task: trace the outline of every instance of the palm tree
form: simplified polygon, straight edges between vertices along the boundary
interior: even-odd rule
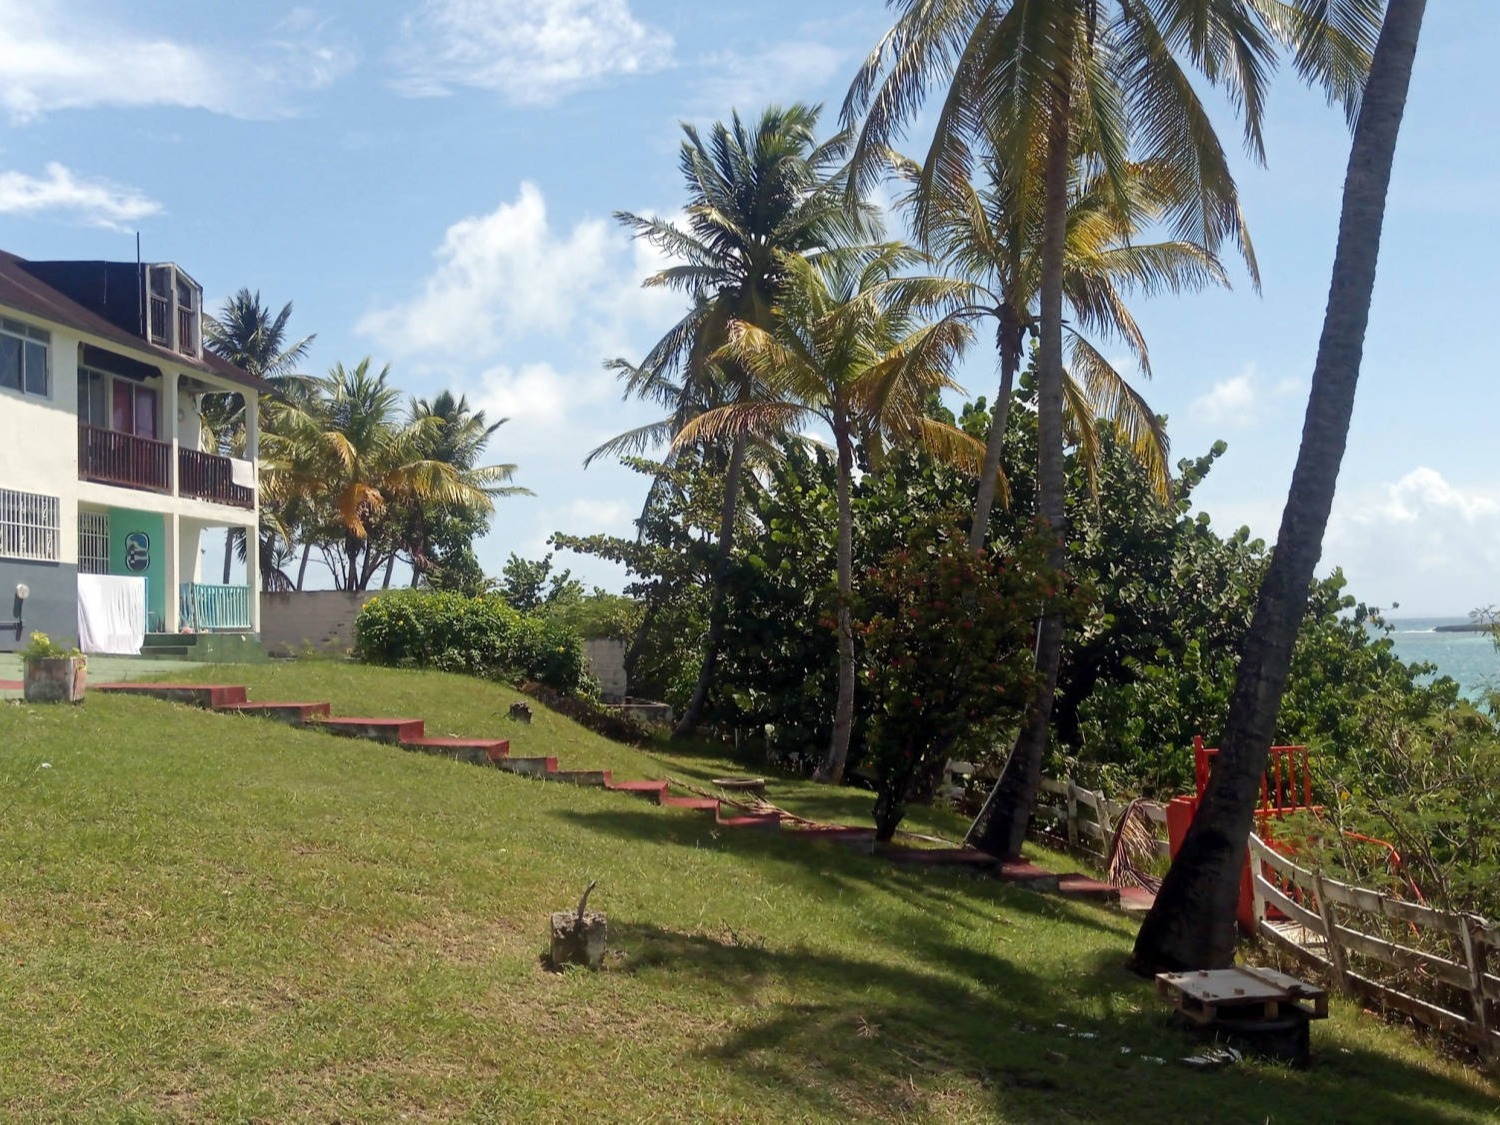
[[[967,323],[948,316],[926,324],[920,318],[968,296],[968,285],[948,279],[896,276],[924,258],[906,246],[891,244],[873,249],[865,262],[817,263],[789,255],[784,264],[786,281],[775,309],[776,327],[773,332],[741,320],[731,322],[726,352],[754,381],[754,394],[699,415],[685,425],[673,444],[679,448],[694,442],[794,434],[811,418],[821,419],[830,428],[836,449],[838,686],[832,742],[817,776],[834,784],[842,780],[853,722],[855,679],[854,634],[852,620],[852,492],[855,444],[860,440],[877,453],[887,439],[915,438],[936,454],[978,468],[982,447],[964,432],[926,417],[925,408],[937,392],[954,386],[947,372],[972,336]]]
[[[1425,8],[1425,0],[1391,0],[1378,38],[1348,161],[1333,273],[1299,452],[1275,548],[1243,646],[1224,736],[1204,799],[1135,942],[1132,965],[1144,972],[1221,968],[1232,963],[1234,948],[1233,918],[1248,834],[1289,670],[1294,642],[1322,545],[1352,414],[1374,283],[1390,177]]]
[[[1076,322],[1063,324],[1070,345],[1064,397],[1069,432],[1093,481],[1097,471],[1098,445],[1095,418],[1107,418],[1165,500],[1170,486],[1165,428],[1146,402],[1092,343],[1089,335],[1112,337],[1125,344],[1148,378],[1151,373],[1148,346],[1126,303],[1126,294],[1182,293],[1229,281],[1215,253],[1185,238],[1140,245],[1136,236],[1162,220],[1168,201],[1162,197],[1163,171],[1146,164],[1127,165],[1123,188],[1131,208],[1123,213],[1116,207],[1114,190],[1076,156],[1069,193],[1064,294]],[[980,188],[967,179],[936,185],[943,195],[927,223],[927,248],[950,268],[973,283],[979,299],[954,315],[994,320],[1000,376],[969,537],[971,549],[982,550],[998,485],[1003,481],[1002,454],[1010,404],[1027,333],[1036,331],[1035,303],[1039,284],[1039,201],[1016,198],[1006,175],[990,160]],[[922,168],[913,161],[896,156],[897,173],[915,188],[901,203],[916,208]]]
[[[1081,144],[1122,213],[1130,213],[1125,176],[1132,159],[1160,168],[1168,175],[1166,225],[1174,235],[1214,251],[1233,240],[1254,269],[1231,172],[1209,117],[1179,58],[1226,91],[1243,120],[1246,143],[1254,155],[1263,158],[1262,109],[1278,41],[1297,41],[1296,67],[1350,107],[1357,104],[1364,53],[1357,31],[1375,0],[1328,5],[1325,0],[936,0],[893,0],[899,19],[857,74],[843,108],[846,122],[865,114],[851,162],[850,191],[861,192],[877,174],[892,138],[915,114],[930,86],[948,85],[917,190],[916,231],[924,241],[945,189],[971,174],[974,150],[996,157],[1018,197],[1041,199],[1038,264],[1038,509],[1053,542],[1049,562],[1060,570],[1065,562],[1064,489],[1064,307],[1069,189],[1074,152]],[[974,840],[984,849],[1007,855],[1019,852],[1040,772],[1061,654],[1063,620],[1050,606],[1039,623],[1037,653],[1040,687],[1015,746],[1019,783],[999,794]]]
[[[270,383],[278,394],[294,394],[305,384],[292,372],[302,361],[315,338],[315,333],[289,343],[286,328],[294,306],[288,301],[274,317],[261,300],[260,293],[243,288],[224,303],[218,315],[205,317],[204,346],[211,352],[243,370]],[[245,399],[239,392],[204,394],[200,404],[201,426],[219,453],[232,456],[242,450],[245,438]],[[237,551],[243,556],[245,546],[239,529],[227,528],[222,582],[228,585],[232,558]],[[269,561],[267,537],[276,535],[274,519],[264,519],[260,532],[263,560]],[[261,421],[263,430],[270,415],[263,409]],[[271,571],[280,575],[280,567],[273,567]]]
[[[825,254],[873,236],[874,222],[866,206],[846,206],[844,193],[830,181],[846,155],[847,135],[841,134],[819,145],[814,138],[819,109],[796,103],[788,108],[768,107],[751,128],[735,112],[729,124],[715,123],[705,139],[693,125],[685,125],[679,160],[688,195],[685,224],[620,212],[615,218],[677,263],[647,278],[644,284],[683,291],[694,302],[687,314],[662,337],[638,366],[617,359],[610,364],[625,380],[625,395],[657,402],[669,411],[664,419],[618,436],[589,455],[634,453],[673,438],[695,412],[743,399],[749,384],[733,357],[722,352],[734,320],[767,329],[791,256]],[[726,622],[725,580],[732,551],[736,513],[747,450],[745,436],[730,439],[724,471],[724,491],[703,661],[692,697],[673,733],[685,737],[699,726],[716,668]]]
[[[514,466],[459,467],[426,455],[442,433],[443,421],[435,416],[404,420],[399,417],[399,392],[388,384],[389,367],[372,374],[368,357],[350,370],[338,363],[326,377],[313,381],[314,394],[303,407],[283,406],[276,432],[268,435],[266,485],[270,497],[311,507],[318,511],[336,548],[324,550],[340,590],[364,590],[386,558],[376,535],[391,528],[391,513],[435,506],[487,513],[493,509],[493,497],[509,491],[501,487],[513,471]]]

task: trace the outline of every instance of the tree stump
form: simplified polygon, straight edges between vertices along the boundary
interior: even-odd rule
[[[576,910],[554,912],[551,916],[551,935],[550,958],[553,968],[559,968],[571,964],[597,969],[601,963],[606,952],[607,932],[607,917],[602,913],[585,910],[587,899],[596,884],[592,881],[583,894]]]

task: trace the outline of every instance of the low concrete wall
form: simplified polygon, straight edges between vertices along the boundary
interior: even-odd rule
[[[50,563],[0,559],[0,652],[12,652],[24,647],[33,631],[45,632],[54,642],[69,646],[77,644],[77,569],[75,564]],[[27,585],[30,595],[23,603],[16,596],[17,585]]]
[[[363,592],[315,591],[261,594],[261,641],[267,653],[274,656],[291,655],[309,648],[330,653],[345,653],[354,646],[354,621],[366,602],[381,591],[376,590]]]
[[[587,669],[600,683],[603,697],[607,702],[619,702],[629,694],[624,659],[628,647],[624,641],[612,639],[590,639],[585,641],[585,654]]]

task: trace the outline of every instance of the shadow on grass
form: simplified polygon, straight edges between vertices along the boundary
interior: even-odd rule
[[[917,919],[902,943],[916,942],[917,960],[904,963],[839,956],[808,948],[776,949],[737,936],[679,932],[644,923],[611,922],[611,942],[625,952],[621,970],[648,981],[662,973],[680,988],[684,979],[725,1003],[725,1030],[697,1052],[748,1084],[795,1094],[809,1113],[835,1115],[862,1112],[892,1118],[971,1108],[976,1097],[1007,1121],[1172,1120],[1182,1116],[1217,1122],[1318,1122],[1489,1121],[1497,1106],[1479,1090],[1377,1052],[1328,1048],[1306,1072],[1254,1061],[1209,1074],[1191,1070],[1180,1061],[1203,1046],[1151,1002],[1148,988],[1112,964],[1085,968],[1081,979],[1051,980],[1029,971],[1024,963],[954,945],[933,925]]]

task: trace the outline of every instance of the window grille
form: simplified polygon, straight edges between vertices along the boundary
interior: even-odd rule
[[[78,567],[80,574],[109,574],[109,522],[108,513],[100,512],[80,511],[78,517],[79,528]]]
[[[0,488],[0,557],[45,561],[58,561],[60,557],[59,498]]]

